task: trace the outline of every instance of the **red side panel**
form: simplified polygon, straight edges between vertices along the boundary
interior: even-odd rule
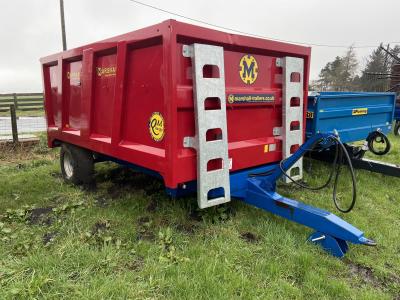
[[[81,78],[82,64],[82,60],[80,60],[66,63],[66,70],[67,84],[64,91],[68,104],[68,117],[66,127],[75,130],[80,130],[81,126],[80,122],[81,120]]]
[[[134,146],[138,144],[145,146],[152,147],[163,156],[165,155],[165,140],[155,141],[149,133],[149,121],[153,113],[157,112],[164,116],[165,114],[163,103],[164,103],[162,75],[163,51],[161,40],[157,44],[139,48],[132,48],[127,50],[126,73],[126,87],[123,108],[122,137],[124,144]]]
[[[106,138],[111,138],[112,126],[112,110],[114,106],[114,92],[116,73],[116,49],[109,53],[100,53],[95,56],[94,69],[95,67],[94,82],[94,93],[92,107],[92,114],[91,118],[92,122],[91,127],[91,133],[97,137]]]
[[[49,88],[46,95],[46,100],[51,108],[51,111],[49,111],[49,120],[48,125],[51,126],[57,126],[57,127],[61,126],[61,114],[62,110],[61,109],[62,105],[61,103],[61,99],[58,94],[58,65],[53,65],[47,68],[49,84]]]

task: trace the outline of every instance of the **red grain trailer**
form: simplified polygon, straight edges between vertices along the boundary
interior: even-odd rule
[[[249,195],[247,179],[256,174],[273,173],[279,162],[297,152],[304,139],[308,76],[311,48],[222,32],[170,20],[159,24],[53,55],[41,59],[43,74],[49,147],[61,146],[61,168],[65,179],[75,183],[88,181],[93,171],[93,164],[96,159],[111,160],[134,167],[162,178],[168,191],[172,195],[197,190],[199,207],[203,208],[230,201],[231,196],[245,198]],[[302,177],[302,162],[300,157],[284,167],[295,180]],[[273,202],[284,215],[292,209],[287,203]],[[360,243],[360,235],[358,231],[353,241]],[[306,222],[288,217],[310,227]],[[275,180],[283,174],[277,174]]]

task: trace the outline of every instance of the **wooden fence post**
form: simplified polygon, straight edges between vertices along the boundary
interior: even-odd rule
[[[13,143],[16,144],[18,143],[18,134],[17,123],[16,112],[15,105],[11,104],[10,105],[11,123],[12,129]]]
[[[15,93],[13,93],[13,98],[15,109],[18,109],[18,107],[17,94]]]

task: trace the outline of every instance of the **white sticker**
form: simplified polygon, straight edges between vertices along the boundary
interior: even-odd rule
[[[229,158],[229,170],[233,169],[232,168],[233,162],[232,158]]]

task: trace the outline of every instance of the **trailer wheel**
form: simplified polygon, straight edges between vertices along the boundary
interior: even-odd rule
[[[396,123],[394,129],[394,134],[398,136],[400,136],[400,121],[396,121]]]
[[[91,183],[93,179],[94,167],[94,161],[92,152],[89,151],[70,144],[62,144],[60,152],[60,163],[62,175],[65,181],[70,183],[77,184],[87,184]]]
[[[367,138],[368,148],[374,154],[379,156],[387,154],[390,150],[391,146],[390,142],[386,135],[381,132],[377,131],[373,131],[375,132],[371,132]]]

